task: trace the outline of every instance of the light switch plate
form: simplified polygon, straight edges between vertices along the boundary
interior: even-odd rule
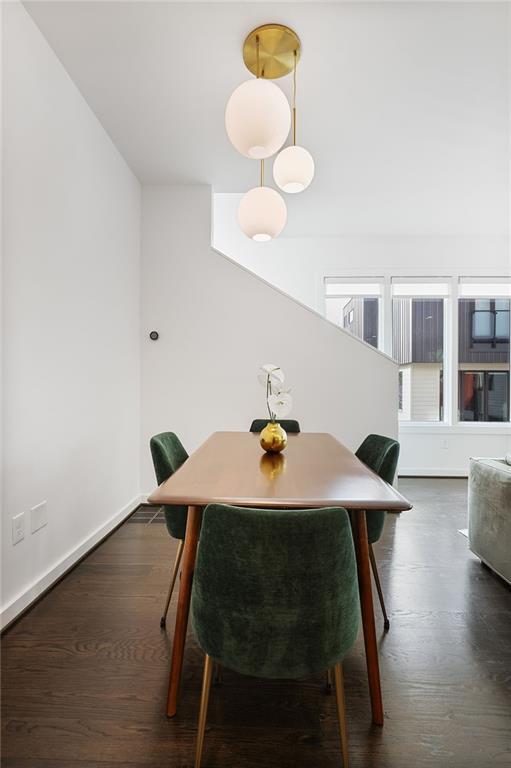
[[[24,539],[25,535],[25,527],[24,512],[22,512],[12,518],[12,544],[15,545]]]
[[[47,505],[45,500],[37,505],[30,509],[31,525],[31,533],[33,534],[37,531],[43,527],[47,525]]]

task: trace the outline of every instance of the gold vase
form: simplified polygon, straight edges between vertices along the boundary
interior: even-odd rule
[[[279,453],[286,448],[287,442],[287,435],[284,429],[276,422],[269,422],[265,427],[260,434],[260,443],[262,448],[268,453]]]

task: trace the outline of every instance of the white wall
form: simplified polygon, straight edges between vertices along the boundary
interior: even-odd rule
[[[354,448],[370,430],[395,436],[397,432],[397,368],[392,361],[333,325],[211,249],[211,192],[208,186],[185,187],[144,187],[142,209],[142,480],[144,491],[155,486],[148,445],[151,434],[170,429],[178,433],[190,452],[214,430],[248,429],[252,418],[265,415],[264,393],[256,379],[259,366],[267,361],[282,365],[294,394],[293,417],[298,418],[306,431],[329,431]],[[154,343],[147,338],[151,330],[158,330],[161,338]]]
[[[139,491],[139,322],[140,186],[22,5],[3,3],[4,130],[3,134],[4,310],[4,487],[2,521],[2,622],[6,623],[129,510]],[[42,501],[47,501],[48,526],[31,534],[29,509]],[[11,542],[11,517],[25,512],[25,538],[14,547]]]

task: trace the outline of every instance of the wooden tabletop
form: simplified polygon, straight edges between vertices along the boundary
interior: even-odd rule
[[[351,451],[328,433],[311,433],[289,434],[287,447],[283,453],[275,455],[263,453],[259,443],[259,434],[244,432],[215,432],[190,457],[177,472],[149,495],[148,502],[156,504],[205,506],[210,503],[221,503],[245,506],[283,508],[337,506],[352,509],[377,509],[403,511],[411,509],[409,502],[359,460]]]

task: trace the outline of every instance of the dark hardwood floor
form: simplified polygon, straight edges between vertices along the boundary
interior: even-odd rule
[[[190,768],[193,762],[203,658],[191,635],[187,646],[180,712],[173,721],[164,717],[173,618],[178,594],[174,594],[166,633],[158,628],[175,545],[153,510],[144,508],[110,537],[2,637],[2,767],[7,768]],[[352,768],[495,768],[511,766],[511,591],[468,552],[467,541],[457,530],[466,526],[466,482],[462,480],[402,480],[399,489],[414,502],[414,511],[388,517],[384,539],[375,547],[391,621],[390,633],[380,636],[381,667],[386,723],[382,730],[371,725],[362,638],[345,662],[347,708]],[[341,763],[334,697],[322,693],[322,681],[272,682],[248,679],[225,670],[223,685],[212,690],[203,762],[204,768],[283,768],[338,767]],[[378,628],[384,626],[376,604]]]

